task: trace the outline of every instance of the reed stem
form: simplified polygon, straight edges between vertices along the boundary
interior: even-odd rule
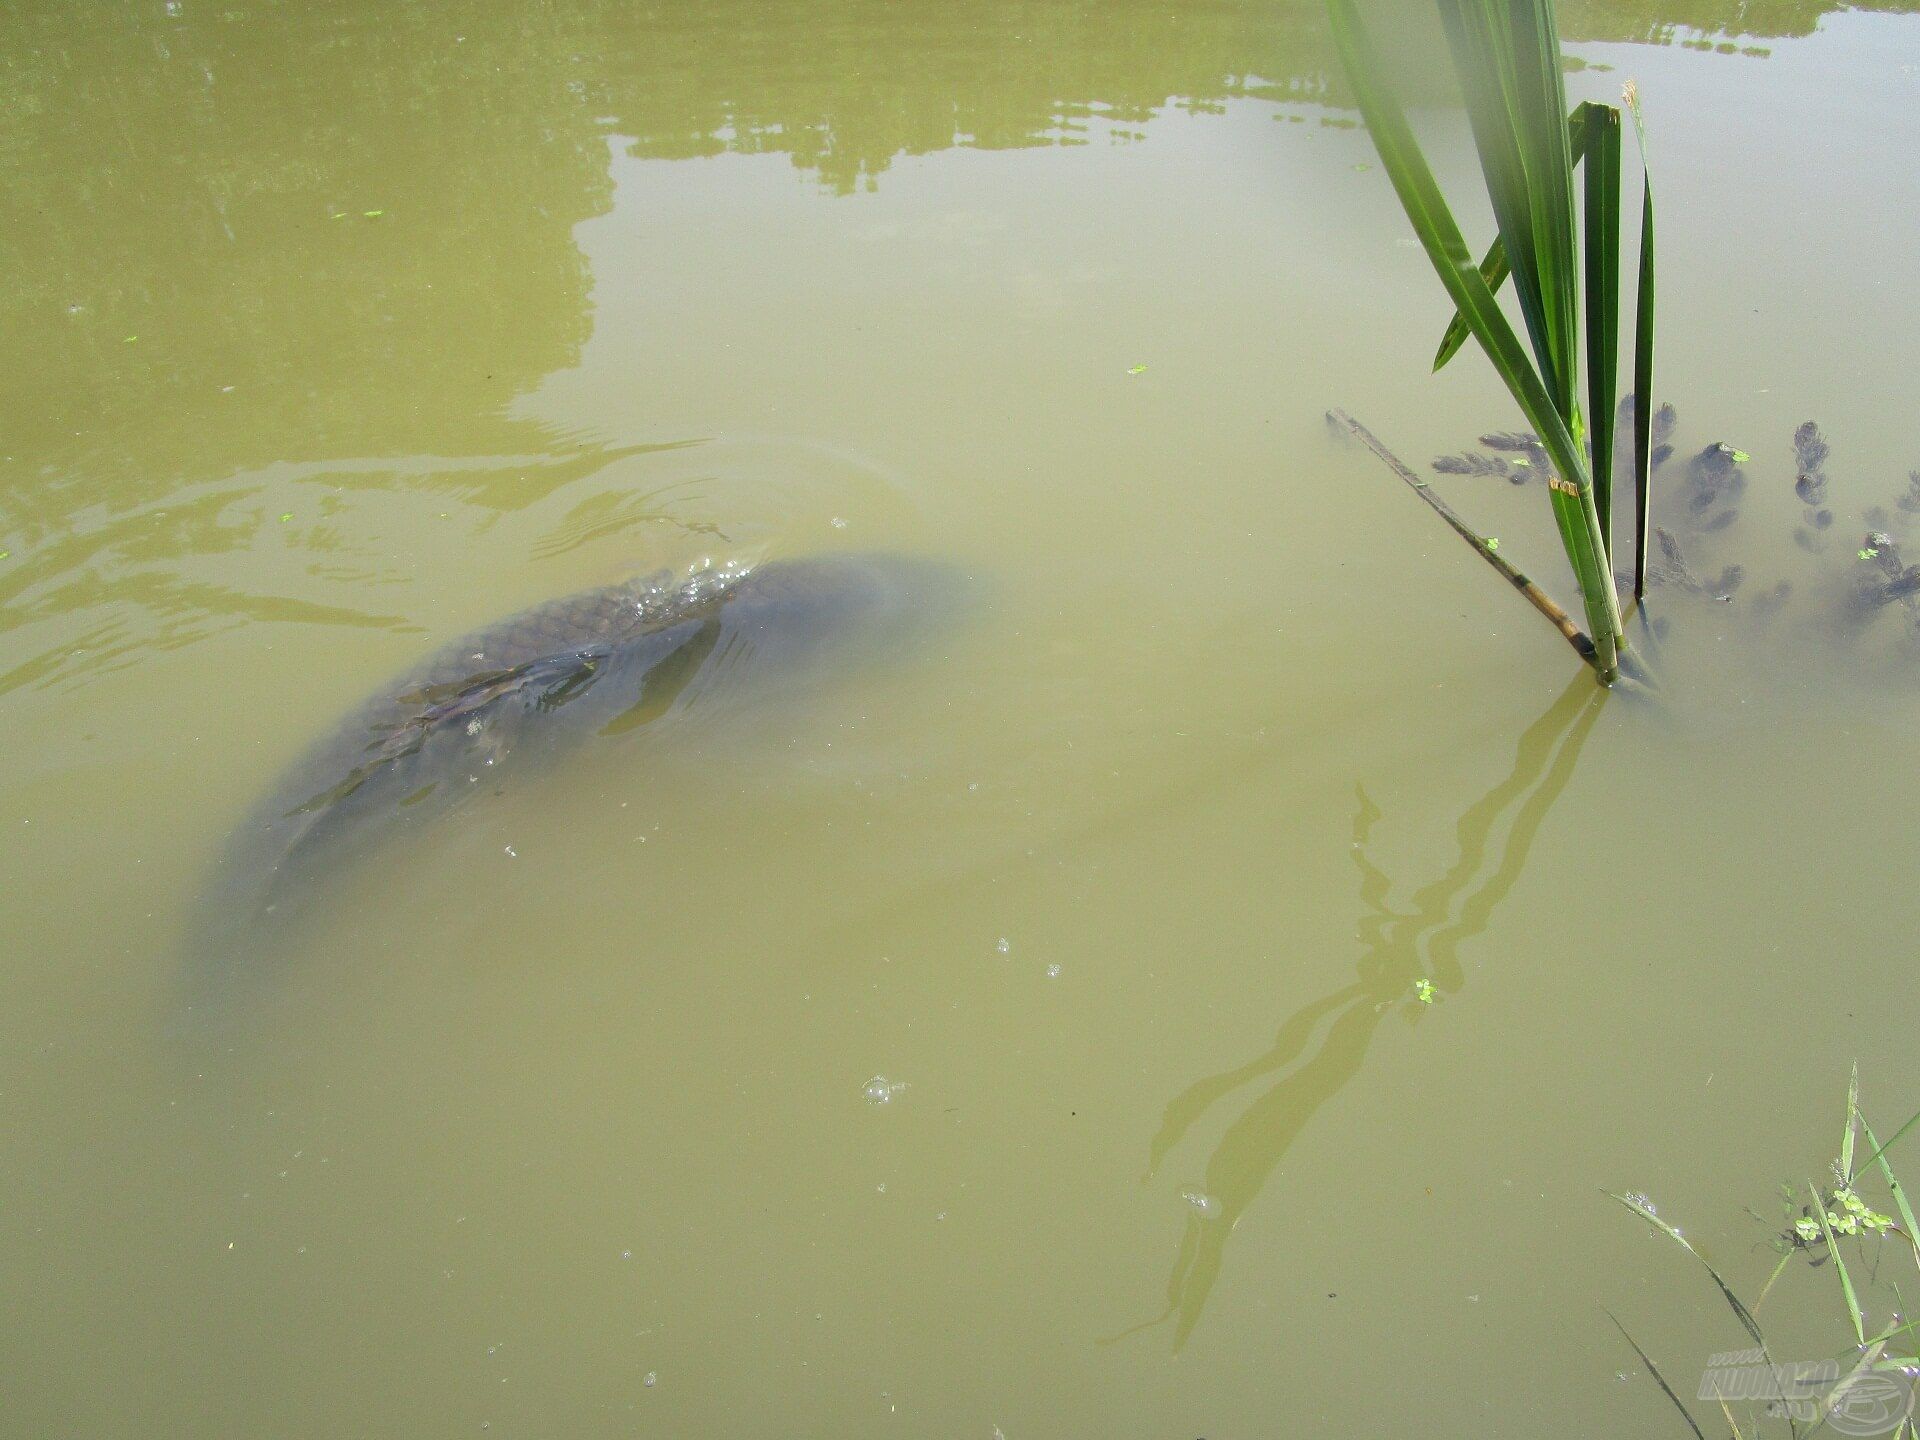
[[[1537,583],[1505,559],[1420,477],[1383,444],[1369,429],[1343,410],[1333,409],[1326,414],[1330,423],[1362,443],[1442,518],[1484,560],[1504,578],[1557,629],[1582,659],[1599,673],[1599,660],[1594,642]]]

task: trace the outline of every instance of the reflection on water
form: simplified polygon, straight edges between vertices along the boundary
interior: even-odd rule
[[[1318,3],[1038,7],[1005,1],[959,7],[723,1],[646,10],[624,5],[411,4],[231,11],[195,4],[11,11],[0,23],[7,86],[0,108],[0,179],[12,276],[0,346],[24,426],[8,442],[14,462],[50,446],[77,456],[85,484],[148,485],[179,470],[329,454],[467,453],[469,436],[503,452],[501,410],[538,377],[573,363],[591,327],[588,274],[571,230],[609,207],[608,142],[616,138],[644,158],[781,152],[840,192],[869,183],[898,157],[962,145],[997,148],[1085,141],[1087,119],[1143,122],[1175,100],[1208,107],[1231,97],[1324,100],[1335,80]],[[1804,35],[1833,4],[1590,0],[1567,7],[1570,38],[1662,40],[1681,34]],[[262,456],[257,437],[270,417],[280,453]]]
[[[1822,17],[1843,8],[1888,13],[1910,13],[1915,7],[1907,0],[1868,0],[1863,4],[1844,5],[1805,0],[1667,0],[1563,0],[1561,7],[1563,34],[1570,39],[1631,41],[1664,44],[1718,37],[1784,38],[1812,34]]]
[[[1282,1021],[1271,1049],[1244,1064],[1200,1079],[1170,1101],[1150,1148],[1149,1177],[1209,1110],[1254,1081],[1268,1085],[1225,1130],[1208,1161],[1168,1283],[1166,1311],[1127,1335],[1173,1319],[1175,1349],[1185,1345],[1221,1272],[1226,1244],[1295,1140],[1321,1107],[1358,1074],[1377,1027],[1390,1012],[1418,1021],[1426,1004],[1416,987],[1425,980],[1435,997],[1457,993],[1465,984],[1458,946],[1481,933],[1524,869],[1539,828],[1565,788],[1607,696],[1581,676],[1522,734],[1511,773],[1461,814],[1456,831],[1457,857],[1450,869],[1414,894],[1412,910],[1393,909],[1392,880],[1369,860],[1365,844],[1380,813],[1360,788],[1351,844],[1360,879],[1359,935],[1363,948],[1354,983],[1307,1002]],[[1511,810],[1503,835],[1495,832]]]
[[[183,2],[162,7],[16,8],[0,19],[0,215],[11,280],[0,302],[0,372],[8,376],[6,453],[0,455],[0,548],[18,557],[0,592],[8,623],[85,614],[4,667],[7,686],[186,643],[243,614],[344,624],[390,623],[345,596],[288,596],[258,582],[203,586],[180,576],[185,557],[223,554],[256,539],[261,515],[183,491],[276,464],[409,456],[409,464],[361,469],[354,484],[436,482],[477,506],[514,506],[564,478],[567,465],[489,466],[483,457],[532,453],[596,462],[686,435],[639,396],[617,435],[557,435],[516,410],[543,377],[576,365],[595,322],[590,275],[574,229],[611,206],[610,145],[649,159],[780,152],[838,194],[870,186],[898,158],[958,146],[997,149],[1123,139],[1171,104],[1206,110],[1232,98],[1340,103],[1317,0],[1173,7],[1137,0],[1096,10],[994,2],[963,7],[727,1],[645,10],[601,0],[577,6],[490,3],[228,9]],[[1666,41],[1683,34],[1802,35],[1831,7],[1822,0],[1751,4],[1587,0],[1567,10],[1569,36]],[[329,531],[300,525],[273,542],[324,553]],[[580,525],[599,536],[633,517],[586,515]],[[121,539],[132,531],[146,553],[138,576]]]

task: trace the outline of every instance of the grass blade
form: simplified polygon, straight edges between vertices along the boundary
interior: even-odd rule
[[[1481,260],[1480,272],[1490,291],[1497,295],[1510,273],[1504,242],[1497,235]],[[1448,363],[1470,337],[1471,331],[1465,320],[1457,310],[1449,323],[1435,356],[1432,368],[1437,372]],[[1591,113],[1605,108],[1588,101],[1576,106],[1568,116],[1569,144],[1577,166],[1588,144],[1587,131]]]
[[[1659,1385],[1662,1390],[1680,1413],[1698,1440],[1705,1440],[1704,1433],[1673,1389],[1644,1350],[1633,1338],[1614,1314],[1609,1309],[1608,1316]]]
[[[1715,1268],[1678,1230],[1656,1214],[1646,1203],[1626,1195],[1607,1192],[1615,1199],[1678,1243],[1700,1263],[1714,1281],[1743,1327],[1765,1354],[1767,1346],[1763,1333],[1748,1308],[1741,1302]]]
[[[1482,11],[1505,20],[1504,31],[1511,47],[1511,103],[1526,182],[1535,253],[1550,342],[1550,355],[1539,357],[1559,414],[1577,424],[1579,270],[1576,250],[1571,149],[1563,117],[1567,114],[1561,49],[1553,0],[1483,0]]]
[[[1457,309],[1443,336],[1431,367],[1436,373],[1447,364],[1471,336],[1471,328]],[[1497,294],[1510,274],[1503,243],[1497,236],[1488,249],[1480,264],[1480,274],[1490,293]]]
[[[1866,1344],[1864,1319],[1853,1284],[1827,1218],[1827,1208],[1816,1188],[1809,1182],[1809,1189],[1812,1195],[1815,1217],[1819,1223],[1829,1255],[1834,1262],[1858,1344]]]
[[[1780,1257],[1774,1269],[1761,1289],[1753,1308],[1756,1310],[1764,1305],[1766,1299],[1774,1284],[1794,1257],[1795,1252],[1788,1248]]]
[[[1852,1066],[1847,1102],[1846,1124],[1839,1159],[1840,1174],[1850,1178],[1855,1172],[1853,1161],[1859,1110],[1858,1104],[1859,1086],[1858,1061]]]
[[[1877,1163],[1890,1190],[1903,1225],[1905,1237],[1915,1256],[1916,1265],[1920,1267],[1920,1228],[1904,1190],[1884,1158],[1885,1151],[1920,1120],[1919,1111],[1884,1145],[1880,1144],[1864,1115],[1860,1116],[1861,1129],[1870,1145],[1875,1147],[1872,1155],[1860,1166],[1861,1170]],[[1850,1185],[1854,1177],[1848,1176]]]
[[[1870,1165],[1879,1162],[1886,1179],[1904,1205],[1902,1193],[1889,1168],[1882,1159],[1885,1151],[1898,1141],[1920,1121],[1920,1111],[1913,1116],[1898,1129],[1884,1145],[1877,1142],[1862,1116],[1862,1123],[1869,1143],[1876,1146],[1875,1150],[1856,1170],[1842,1166],[1850,1180]],[[1912,1220],[1910,1215],[1905,1217],[1911,1226]]]
[[[1620,278],[1620,185],[1621,133],[1619,112],[1609,107],[1594,107],[1585,128],[1585,190],[1586,330],[1588,409],[1594,495],[1600,530],[1611,557],[1612,545],[1613,432],[1616,406]]]
[[[1552,352],[1551,325],[1541,281],[1531,193],[1517,129],[1511,37],[1502,19],[1491,12],[1487,0],[1439,0],[1439,8],[1456,68],[1486,186],[1526,330],[1542,377],[1549,374],[1545,358]]]
[[[1651,480],[1651,425],[1655,409],[1652,393],[1654,346],[1655,268],[1654,213],[1644,127],[1636,86],[1629,80],[1622,97],[1633,116],[1643,171],[1643,191],[1636,312],[1634,369],[1635,541],[1634,598],[1644,601],[1650,528]]]

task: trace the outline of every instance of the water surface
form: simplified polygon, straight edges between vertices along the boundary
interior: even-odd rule
[[[22,7],[0,21],[0,697],[10,762],[1,773],[0,1255],[17,1299],[0,1333],[7,1434],[1259,1435],[1310,1432],[1620,1433],[1674,1422],[1600,1308],[1619,1312],[1683,1385],[1740,1337],[1708,1288],[1599,1192],[1641,1188],[1757,1289],[1776,1180],[1822,1171],[1855,1057],[1876,1116],[1910,1114],[1917,653],[1910,614],[1844,621],[1860,538],[1914,466],[1920,20],[1816,5],[1569,4],[1576,98],[1641,86],[1662,193],[1662,394],[1677,406],[1680,457],[1723,439],[1752,454],[1735,524],[1685,542],[1701,576],[1746,566],[1734,600],[1662,591],[1661,700],[1599,697],[1549,630],[1321,414],[1345,406],[1418,466],[1517,419],[1476,357],[1426,373],[1446,307],[1331,73],[1318,5],[201,5]],[[277,984],[215,1030],[180,1023],[189,920],[240,820],[337,718],[437,644],[530,604],[659,567],[859,549],[937,555],[981,582],[972,620],[923,647],[643,747],[594,747],[343,875]],[[1446,493],[1565,597],[1540,489],[1462,476]],[[1811,417],[1831,438],[1834,524],[1801,544],[1791,434]],[[1462,117],[1435,83],[1418,123],[1457,192],[1476,183]],[[1836,1341],[1783,1319],[1782,1347],[1814,1356]],[[1767,620],[1753,598],[1784,578],[1793,595]]]

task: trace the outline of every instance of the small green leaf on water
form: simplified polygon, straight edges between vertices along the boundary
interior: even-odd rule
[[[1877,548],[1868,547],[1858,550],[1858,558],[1862,560],[1871,560],[1877,557],[1879,553]]]
[[[364,218],[378,218],[384,215],[384,209],[372,209],[363,212]]]
[[[1435,998],[1435,987],[1429,979],[1422,978],[1415,981],[1415,988],[1418,999],[1421,1003],[1431,1005]]]
[[[1488,537],[1485,542],[1486,548],[1490,551],[1495,551],[1499,548],[1500,540],[1496,537]]]
[[[130,344],[137,342],[140,337],[136,334],[132,334],[124,337],[123,343]]]
[[[10,550],[0,549],[0,560],[4,560],[10,556]]]
[[[279,516],[280,523],[286,523],[292,521],[294,517],[294,513],[290,511],[284,512]]]
[[[1356,162],[1352,168],[1356,171],[1369,171],[1372,167],[1370,162]]]
[[[1748,452],[1737,449],[1730,450],[1730,457],[1734,463],[1739,464],[1747,463],[1751,458]]]
[[[1137,364],[1129,368],[1126,373],[1129,375],[1137,375],[1143,373],[1148,369],[1148,365],[1144,364]]]

